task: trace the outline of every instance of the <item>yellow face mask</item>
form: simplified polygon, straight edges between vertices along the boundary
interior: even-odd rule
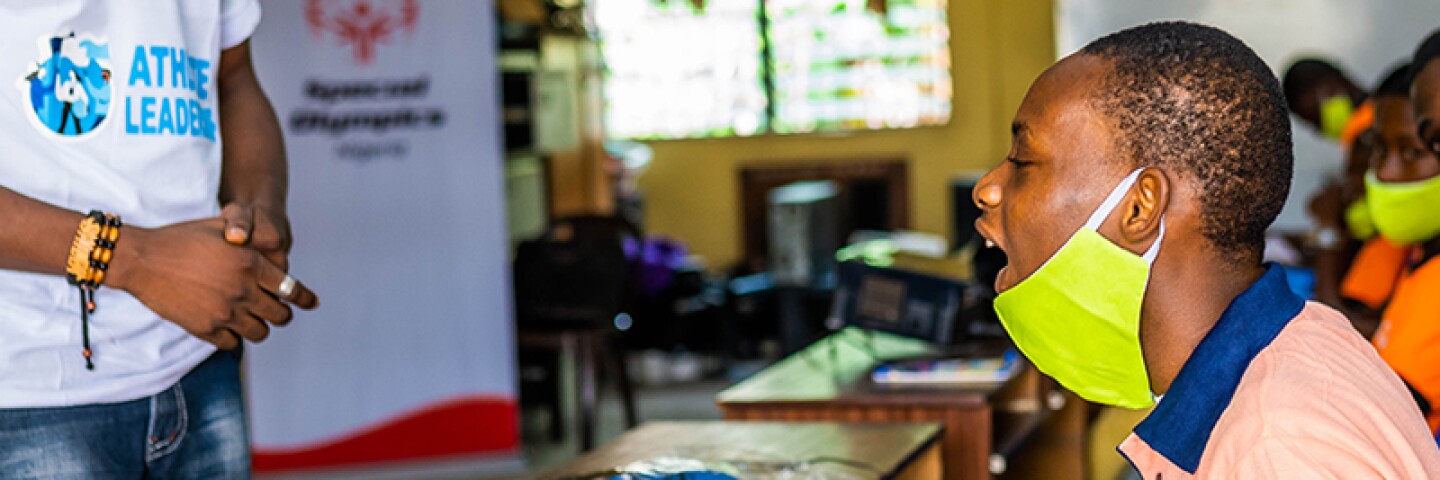
[[[1117,185],[1084,225],[1033,274],[997,296],[994,305],[1000,320],[1020,351],[1040,370],[1083,398],[1093,402],[1135,409],[1148,407],[1154,403],[1139,337],[1141,308],[1151,268],[1164,236],[1164,218],[1160,220],[1160,234],[1144,256],[1137,255],[1117,245],[1098,233],[1099,226],[1124,197],[1143,169],[1137,169]]]
[[[1373,170],[1366,173],[1366,196],[1370,214],[1379,233],[1389,240],[1401,245],[1411,245],[1421,243],[1440,235],[1440,198],[1440,176],[1414,182],[1381,182]]]
[[[1354,111],[1354,106],[1348,96],[1339,95],[1325,99],[1320,106],[1320,124],[1321,132],[1327,137],[1334,139],[1340,139],[1349,120]]]

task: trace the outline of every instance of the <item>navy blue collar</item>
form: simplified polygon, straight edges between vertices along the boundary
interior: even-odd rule
[[[1134,429],[1135,434],[1157,452],[1185,471],[1193,474],[1198,467],[1207,442],[1218,419],[1228,407],[1238,384],[1251,362],[1304,307],[1305,301],[1290,290],[1283,268],[1271,263],[1262,277],[1234,299],[1211,329],[1197,346],[1154,411]]]

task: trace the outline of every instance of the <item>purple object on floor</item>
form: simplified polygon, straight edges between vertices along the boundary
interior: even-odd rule
[[[672,239],[657,236],[644,238],[638,245],[631,239],[627,239],[624,245],[626,256],[638,265],[637,286],[640,294],[644,296],[655,296],[669,287],[674,280],[676,271],[684,266],[689,253],[684,245]]]

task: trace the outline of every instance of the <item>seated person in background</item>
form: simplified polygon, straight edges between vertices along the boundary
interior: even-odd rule
[[[1316,226],[1309,241],[1316,253],[1313,264],[1316,274],[1315,295],[1318,300],[1346,312],[1366,336],[1373,332],[1376,314],[1373,310],[1353,305],[1346,305],[1340,293],[1341,280],[1361,244],[1373,235],[1373,226],[1369,223],[1363,197],[1363,179],[1371,136],[1363,134],[1369,129],[1373,116],[1373,106],[1365,92],[1337,67],[1328,61],[1309,57],[1295,62],[1287,69],[1282,83],[1290,111],[1305,123],[1324,135],[1339,142],[1344,160],[1341,179],[1332,180],[1313,195],[1309,202],[1309,212]]]
[[[1379,311],[1390,298],[1409,255],[1409,248],[1377,234],[1364,192],[1366,175],[1375,159],[1407,150],[1417,141],[1412,124],[1408,96],[1410,67],[1408,63],[1391,70],[1382,80],[1369,101],[1375,113],[1371,125],[1360,137],[1366,145],[1362,152],[1365,156],[1354,163],[1360,166],[1358,173],[1353,170],[1347,171],[1346,192],[1358,192],[1351,196],[1357,199],[1346,212],[1345,217],[1350,220],[1347,230],[1365,243],[1350,258],[1339,286],[1339,293],[1346,301],[1342,308],[1365,337],[1372,337],[1379,323]],[[1358,207],[1362,215],[1357,213],[1354,207]]]
[[[1357,135],[1345,155],[1342,177],[1331,180],[1309,198],[1307,209],[1314,227],[1307,240],[1314,253],[1311,265],[1316,274],[1315,299],[1345,313],[1367,339],[1372,335],[1379,320],[1379,306],[1384,302],[1373,298],[1384,295],[1374,292],[1352,292],[1352,297],[1344,294],[1344,281],[1359,258],[1372,257],[1391,258],[1397,254],[1398,248],[1377,237],[1364,196],[1364,175],[1368,168],[1368,160],[1376,144],[1375,133],[1368,129]]]
[[[1440,159],[1436,143],[1440,141],[1440,125],[1435,124],[1440,112],[1440,31],[1422,44],[1414,59],[1414,78],[1386,91],[1399,90],[1377,100],[1376,129],[1385,148],[1372,157],[1366,184],[1371,212],[1380,235],[1407,249],[1399,279],[1390,298],[1373,341],[1381,356],[1410,386],[1422,407],[1430,407],[1429,422],[1432,431],[1440,428],[1440,415],[1432,407],[1440,407],[1440,261],[1433,260],[1440,251]],[[1415,95],[1414,103],[1406,94],[1407,89]]]
[[[1019,348],[1039,369],[1089,401],[1142,409],[1164,397],[1119,448],[1145,478],[1440,478],[1440,452],[1402,382],[1338,311],[1293,295],[1280,268],[1261,264],[1264,234],[1286,200],[1293,163],[1289,123],[1279,83],[1258,55],[1237,39],[1215,28],[1178,21],[1143,25],[1101,38],[1051,67],[1033,83],[1012,124],[1013,143],[1006,162],[987,173],[976,186],[975,200],[983,211],[977,231],[1008,254],[1008,264],[997,278],[996,311]]]
[[[1328,61],[1316,58],[1305,58],[1292,63],[1284,75],[1284,93],[1289,109],[1308,125],[1327,137],[1345,144],[1351,143],[1359,133],[1367,128],[1373,114],[1372,107],[1367,103],[1367,93],[1337,67]]]

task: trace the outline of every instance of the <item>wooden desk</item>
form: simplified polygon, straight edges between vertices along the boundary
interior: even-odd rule
[[[874,334],[867,343],[863,334],[854,330],[835,334],[783,360],[719,394],[716,401],[726,420],[838,421],[861,422],[941,422],[945,428],[942,445],[945,479],[987,479],[1010,470],[1014,454],[1022,450],[1038,428],[1063,406],[1082,407],[1081,402],[1052,387],[1051,382],[1029,366],[1006,384],[962,389],[893,389],[875,385],[868,376],[876,358],[896,358],[936,353],[930,344],[897,336]],[[1026,459],[1026,470],[1043,463],[1045,468],[1082,471],[1078,447],[1057,467],[1054,459]],[[1067,478],[1065,474],[1054,476],[1047,473],[1044,478]]]
[[[941,478],[939,443],[941,428],[938,424],[767,423],[763,422],[651,422],[624,434],[613,442],[540,477],[544,479],[560,479],[590,475],[635,462],[663,456],[718,456],[720,460],[776,462],[805,461],[820,458],[837,458],[870,466],[866,469],[831,463],[818,463],[810,467],[862,478],[878,478],[912,480],[930,480]]]

